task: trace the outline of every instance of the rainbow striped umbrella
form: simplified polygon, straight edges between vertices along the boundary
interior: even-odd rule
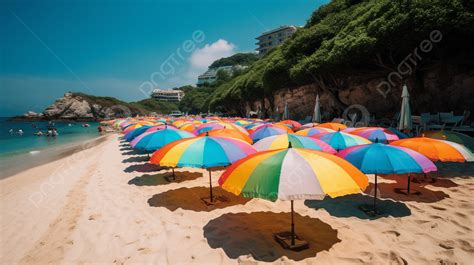
[[[295,134],[303,136],[309,136],[309,137],[326,134],[328,133],[335,132],[334,130],[326,128],[308,128],[296,132]]]
[[[436,166],[428,158],[417,152],[407,148],[382,144],[383,143],[373,143],[375,144],[360,145],[347,148],[338,153],[338,156],[345,159],[362,171],[367,174],[375,174],[375,182],[374,205],[373,210],[375,214],[376,212],[377,174],[394,174],[417,173],[426,173],[437,170]],[[410,192],[410,184],[411,180],[409,175],[407,191]]]
[[[320,140],[309,137],[292,134],[283,134],[281,135],[276,135],[265,138],[261,140],[254,144],[254,146],[257,151],[274,150],[288,147],[290,142],[293,147],[300,148],[304,148],[321,151],[333,154],[335,154],[336,150],[326,143]]]
[[[317,126],[318,127],[327,128],[332,129],[337,131],[338,130],[343,130],[347,128],[348,127],[343,124],[334,122],[329,122],[325,123],[322,123]]]
[[[447,131],[441,130],[443,131],[431,131],[425,132],[424,131],[423,136],[435,139],[445,140],[457,143],[466,146],[472,153],[474,150],[474,138],[468,135],[461,133],[453,131]]]
[[[229,123],[215,122],[217,123],[209,123],[203,124],[196,128],[193,132],[196,135],[207,132],[208,131],[222,129],[230,129],[237,130],[247,135],[248,135],[248,132],[242,127],[238,125]]]
[[[354,130],[348,133],[363,137],[373,142],[379,141],[378,142],[386,143],[394,141],[399,140],[399,137],[394,133],[387,129],[379,127],[365,127],[367,128],[362,128]]]
[[[210,200],[213,201],[211,172],[209,168],[221,166],[227,166],[249,155],[256,153],[256,150],[249,144],[243,141],[237,139],[209,136],[202,136],[193,138],[179,140],[171,143],[165,146],[154,153],[150,160],[151,164],[157,164],[161,166],[172,167],[184,167],[207,168],[209,172],[210,190]]]
[[[313,123],[307,123],[303,125],[299,128],[300,130],[304,129],[311,128],[318,126],[320,123],[315,122]]]
[[[400,140],[392,142],[391,145],[398,146],[406,147],[416,151],[424,155],[433,161],[452,162],[467,162],[474,161],[474,157],[472,152],[464,146],[450,141],[434,139],[426,137],[414,137]]]
[[[285,126],[279,126],[272,124],[264,124],[266,125],[262,125],[257,128],[251,133],[250,132],[250,136],[254,142],[256,142],[266,137],[277,135],[287,134],[290,130],[291,133],[291,128],[282,128]]]
[[[340,131],[336,131],[338,132],[329,133],[319,136],[316,137],[327,143],[337,150],[342,150],[348,147],[365,144],[368,144],[372,142],[360,136],[359,136],[342,132]]]
[[[224,189],[237,195],[241,194],[245,197],[256,197],[274,201],[278,199],[283,200],[291,200],[291,214],[292,218],[291,245],[295,246],[295,235],[293,219],[293,199],[322,199],[327,195],[334,197],[355,193],[359,193],[367,187],[368,183],[367,177],[350,163],[336,156],[319,151],[297,148],[282,149],[260,152],[243,159],[230,166],[222,175],[219,180],[219,185]]]
[[[165,128],[161,130],[152,131],[141,135],[133,140],[130,144],[135,149],[147,151],[153,151],[157,150],[171,142],[179,140],[185,138],[190,138],[195,136],[188,132],[180,130],[169,128]]]
[[[290,127],[291,129],[296,130],[301,127],[301,124],[299,122],[292,120],[283,120],[279,122],[278,123],[286,125]]]
[[[202,133],[197,136],[204,136],[208,135],[209,136],[216,136],[221,137],[232,138],[242,140],[250,144],[254,143],[253,142],[251,138],[247,135],[237,130],[227,129],[220,129],[218,130],[213,130],[203,133]]]

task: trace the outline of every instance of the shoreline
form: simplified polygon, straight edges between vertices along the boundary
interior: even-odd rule
[[[31,151],[4,158],[1,160],[0,171],[0,180],[8,178],[27,170],[36,167],[53,162],[55,161],[69,156],[80,151],[88,149],[97,145],[104,141],[109,134],[105,134],[97,137],[85,140],[79,140],[79,141],[67,144],[55,146],[38,150]],[[18,163],[18,161],[25,160],[29,158],[28,163]],[[15,166],[12,166],[12,162],[16,162]]]

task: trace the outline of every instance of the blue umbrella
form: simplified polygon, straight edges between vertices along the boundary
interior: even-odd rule
[[[135,149],[147,151],[154,151],[159,149],[165,145],[174,141],[179,140],[185,138],[189,138],[194,137],[194,134],[190,133],[186,131],[168,128],[164,128],[166,129],[149,132],[131,142],[131,146]]]
[[[338,153],[337,155],[345,159],[366,174],[375,174],[375,182],[374,205],[373,210],[375,214],[376,206],[377,178],[377,174],[394,174],[417,173],[425,173],[437,170],[436,166],[425,156],[417,152],[407,148],[392,148],[396,146],[387,145],[380,143],[375,143],[373,144],[355,146],[346,149]],[[409,176],[408,185],[410,184],[410,178]]]
[[[131,141],[136,137],[143,133],[144,132],[152,126],[146,125],[143,126],[135,129],[134,129],[129,132],[124,136],[126,141],[130,142]]]

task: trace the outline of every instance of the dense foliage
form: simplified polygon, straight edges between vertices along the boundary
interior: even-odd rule
[[[258,60],[258,55],[257,55],[253,53],[238,53],[229,57],[223,58],[220,59],[213,62],[209,67],[210,68],[216,68],[222,66],[230,66],[241,65],[246,66],[250,65],[257,60]]]
[[[342,87],[340,80],[355,72],[376,75],[385,75],[395,69],[399,63],[419,45],[421,41],[428,39],[432,30],[440,30],[444,40],[436,45],[443,46],[443,55],[436,52],[424,54],[423,60],[417,67],[435,60],[449,59],[449,52],[458,52],[463,49],[472,50],[474,35],[473,1],[461,0],[334,0],[313,13],[304,27],[300,29],[282,45],[255,62],[246,72],[218,86],[208,100],[211,111],[219,107],[231,112],[241,109],[243,101],[267,98],[277,89],[313,83],[326,87],[333,93]]]

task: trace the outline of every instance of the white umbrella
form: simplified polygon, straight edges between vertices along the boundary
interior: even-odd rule
[[[320,104],[319,93],[316,98],[316,101],[314,110],[312,120],[313,123],[321,123],[321,117]]]
[[[405,130],[405,131],[409,131],[413,128],[412,121],[411,112],[409,102],[409,93],[406,85],[403,86],[402,97],[402,104],[401,108],[399,124],[398,125],[398,129],[402,131]]]

